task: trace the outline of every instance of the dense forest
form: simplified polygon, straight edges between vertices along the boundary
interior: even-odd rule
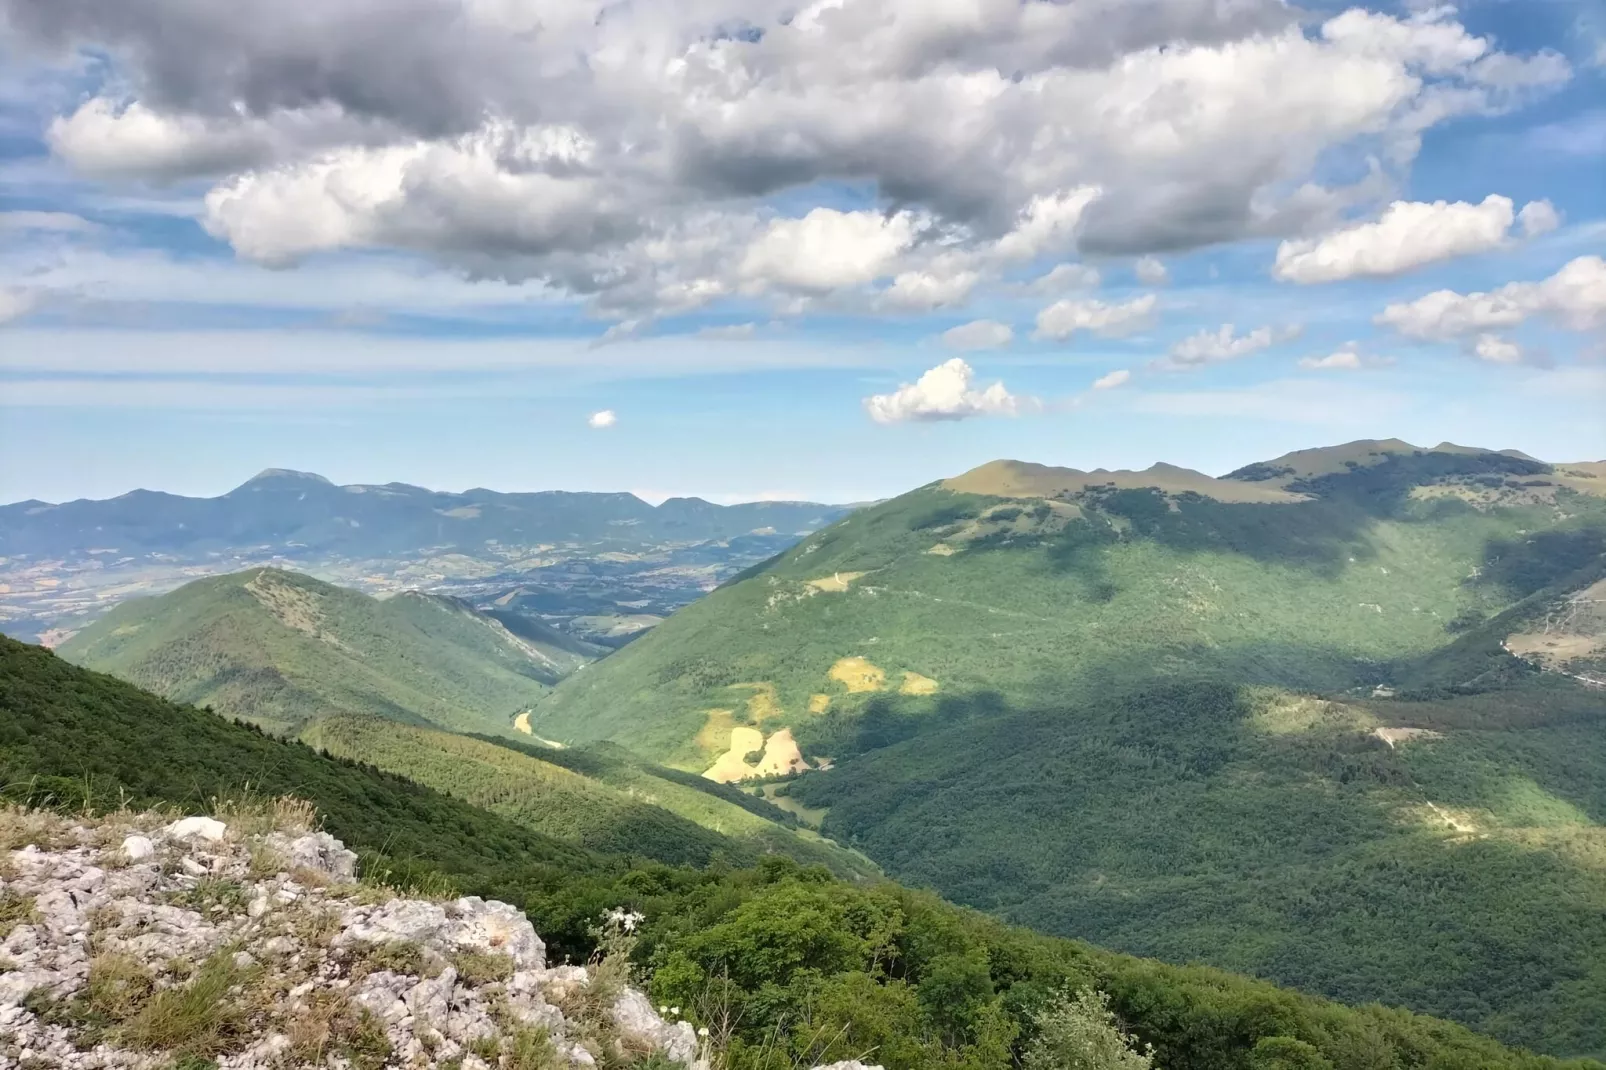
[[[589,954],[598,917],[621,906],[645,915],[635,956],[654,996],[682,1007],[722,1037],[732,1070],[775,1070],[865,1055],[893,1070],[945,1067],[1005,1070],[1031,1041],[1038,1010],[1068,988],[1092,987],[1108,993],[1112,1010],[1165,1070],[1521,1070],[1598,1064],[1522,1054],[1450,1023],[1378,1006],[1351,1008],[1213,969],[1164,965],[1017,929],[890,883],[846,884],[824,868],[770,855],[753,868],[672,866],[576,848],[390,774],[148,695],[120,681],[76,668],[40,649],[0,639],[0,782],[9,801],[67,808],[165,805],[195,811],[242,792],[298,795],[316,804],[329,829],[361,852],[367,878],[414,889],[486,895],[522,905],[558,956]]]

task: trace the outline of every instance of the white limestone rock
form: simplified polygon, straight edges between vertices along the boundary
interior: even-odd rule
[[[163,833],[166,838],[174,840],[189,840],[198,839],[208,843],[222,843],[227,833],[227,827],[224,822],[208,817],[196,816],[178,820],[165,828]]]

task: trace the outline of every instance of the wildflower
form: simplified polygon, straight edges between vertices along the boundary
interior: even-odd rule
[[[662,1015],[666,1015],[669,1013],[669,1009],[668,1005],[660,1005],[658,1009],[661,1016]]]
[[[669,1013],[673,1016],[678,1017],[680,1014],[680,1008],[677,1006],[671,1007]]]
[[[702,1038],[706,1038],[710,1035],[709,1030],[706,1026],[704,1027],[700,1027],[697,1031],[697,1035]]]

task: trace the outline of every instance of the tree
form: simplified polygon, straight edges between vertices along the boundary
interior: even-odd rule
[[[1084,987],[1073,994],[1066,992],[1034,1017],[1038,1035],[1028,1045],[1024,1061],[1025,1070],[1153,1070],[1152,1046],[1140,1047],[1136,1038],[1122,1031],[1114,1013],[1109,1008],[1109,995]]]

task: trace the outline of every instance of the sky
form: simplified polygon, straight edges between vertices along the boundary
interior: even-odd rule
[[[135,487],[218,495],[268,466],[315,471],[336,481],[495,489],[631,490],[648,498],[870,500],[1006,457],[1085,468],[1177,463],[1216,474],[1295,449],[1373,437],[1513,448],[1556,461],[1606,459],[1606,12],[1597,0],[1286,4],[1274,0],[0,0],[0,458],[0,501],[114,496]]]

